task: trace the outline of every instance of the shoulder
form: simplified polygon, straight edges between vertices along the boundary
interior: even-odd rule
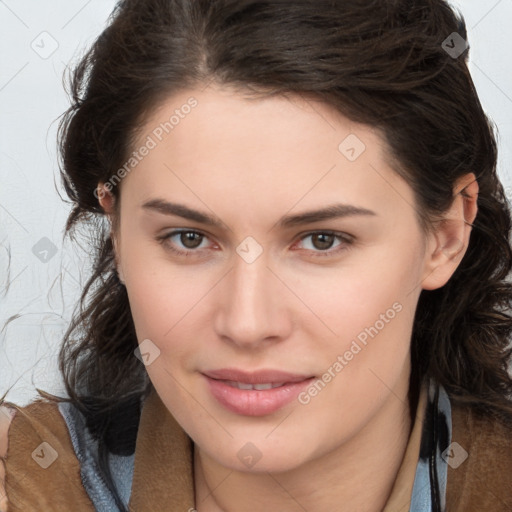
[[[455,512],[469,510],[493,510],[493,512],[509,512],[512,508],[512,425],[488,415],[475,411],[472,407],[452,404],[452,440],[447,457],[448,466],[447,487],[447,509]]]
[[[0,512],[7,510],[7,499],[5,491],[5,471],[4,460],[7,453],[8,443],[8,432],[15,410],[14,408],[3,405],[0,408]]]
[[[5,486],[10,512],[25,510],[66,510],[77,509],[92,512],[94,509],[81,483],[80,474],[80,466],[75,454],[67,426],[56,402],[42,399],[38,399],[21,408],[13,404],[7,404],[15,409],[15,413],[3,433],[5,476]]]

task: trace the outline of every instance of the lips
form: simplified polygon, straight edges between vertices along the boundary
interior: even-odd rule
[[[249,390],[265,390],[283,386],[285,384],[284,382],[278,383],[272,383],[250,384],[242,382],[232,381],[224,381],[228,386],[234,387],[238,389]]]
[[[231,368],[208,371],[203,373],[208,385],[209,392],[223,407],[237,414],[249,416],[263,416],[277,411],[295,399],[302,390],[315,378],[308,375],[293,374],[276,370],[260,370],[253,373]]]
[[[277,370],[266,369],[252,372],[248,372],[233,368],[214,370],[204,372],[205,376],[218,380],[231,381],[249,384],[265,384],[269,383],[273,384],[282,383],[292,383],[304,381],[312,376],[310,375],[294,374]]]

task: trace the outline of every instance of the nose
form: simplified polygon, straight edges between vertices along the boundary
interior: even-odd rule
[[[250,262],[235,254],[233,266],[217,289],[217,304],[215,310],[214,327],[218,336],[230,344],[249,349],[256,349],[286,338],[290,334],[292,327],[292,312],[288,309],[291,293],[269,266],[269,262],[265,252],[254,261]]]

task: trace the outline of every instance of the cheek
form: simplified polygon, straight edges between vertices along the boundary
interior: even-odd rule
[[[320,364],[316,367],[321,371],[329,371],[340,376],[336,380],[338,385],[333,386],[342,392],[355,386],[364,389],[371,380],[379,387],[375,374],[380,376],[391,385],[391,381],[395,380],[408,357],[416,302],[416,297],[412,294],[407,298],[398,290],[385,286],[362,289],[357,285],[350,287],[348,282],[346,288],[340,292],[318,296],[317,310],[323,324],[320,329],[320,322],[315,319],[303,325],[309,344],[308,350]]]
[[[166,405],[177,418],[186,418],[190,397],[187,391],[188,381],[183,380],[183,374],[194,370],[194,355],[201,351],[199,337],[192,332],[193,327],[198,327],[189,321],[193,319],[193,304],[197,302],[196,294],[186,287],[182,288],[175,280],[164,281],[154,267],[150,270],[141,268],[141,273],[131,275],[131,279],[126,282],[131,311],[139,343],[146,343],[145,347],[150,347],[151,361],[146,367],[148,375],[155,388],[161,397],[166,397]],[[146,340],[151,340],[148,346]]]
[[[326,403],[343,404],[344,410],[359,411],[363,414],[382,401],[390,389],[394,389],[409,366],[410,341],[419,291],[418,280],[421,274],[422,262],[419,248],[411,244],[405,250],[397,251],[393,244],[386,250],[382,246],[364,261],[360,260],[349,267],[342,267],[320,279],[316,278],[305,281],[299,295],[309,298],[311,307],[319,317],[308,316],[312,319],[302,327],[308,330],[308,352],[315,355],[323,373],[321,379],[325,385],[319,383],[318,390],[311,389],[312,396],[305,394],[303,404],[315,400],[314,410],[326,421],[332,420],[324,407]],[[323,399],[314,398],[321,392]]]
[[[195,266],[178,265],[171,262],[155,248],[148,250],[134,244],[131,248],[127,246],[127,255],[124,261],[126,286],[132,315],[139,344],[148,338],[158,348],[159,356],[147,369],[151,380],[164,386],[173,388],[172,393],[176,395],[176,383],[168,376],[195,370],[196,355],[202,352],[204,340],[208,337],[211,314],[205,311],[210,299],[208,293],[214,285],[216,278],[211,269],[200,270]]]
[[[318,336],[320,324],[316,318],[309,323],[307,338],[310,342],[306,350],[318,364],[316,368],[323,372],[316,387],[311,386],[302,396],[300,402],[316,421],[336,430],[340,416],[345,419],[347,431],[356,430],[386,401],[391,389],[405,400],[405,385],[410,365],[410,342],[418,293],[409,293],[414,285],[414,279],[404,271],[415,272],[415,259],[411,257],[407,268],[405,259],[396,264],[387,266],[386,278],[373,267],[365,275],[341,274],[335,284],[327,283],[323,293],[310,291],[320,318],[330,329],[322,328],[326,335]]]
[[[177,333],[190,326],[189,321],[194,315],[193,310],[200,300],[201,296],[196,289],[182,285],[179,279],[162,279],[156,274],[151,273],[147,274],[141,273],[126,283],[131,310],[139,341],[146,338],[152,339],[163,350],[170,350]]]
[[[303,320],[305,326],[323,337],[335,336],[339,341],[340,349],[361,333],[361,339],[366,331],[376,324],[379,331],[383,331],[383,324],[389,332],[389,326],[402,323],[410,324],[410,318],[416,304],[422,267],[421,255],[413,245],[406,250],[397,251],[393,246],[386,247],[381,245],[373,250],[367,251],[364,257],[352,257],[341,263],[336,267],[318,269],[298,277],[298,273],[287,270],[282,272],[284,279],[302,300],[305,306]],[[403,314],[397,314],[398,309],[410,312]]]
[[[199,291],[190,277],[186,266],[178,266],[170,261],[161,247],[147,235],[141,234],[135,225],[127,223],[124,227],[120,247],[120,259],[122,263],[125,281],[133,317],[139,341],[145,338],[163,339],[166,335],[186,312],[199,298]]]

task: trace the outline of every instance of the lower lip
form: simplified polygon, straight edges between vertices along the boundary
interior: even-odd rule
[[[297,398],[301,391],[309,385],[314,379],[313,377],[306,380],[294,383],[289,383],[279,387],[266,390],[244,390],[233,387],[222,381],[205,376],[212,394],[217,401],[227,409],[237,414],[249,416],[262,416],[270,414],[277,411]]]

